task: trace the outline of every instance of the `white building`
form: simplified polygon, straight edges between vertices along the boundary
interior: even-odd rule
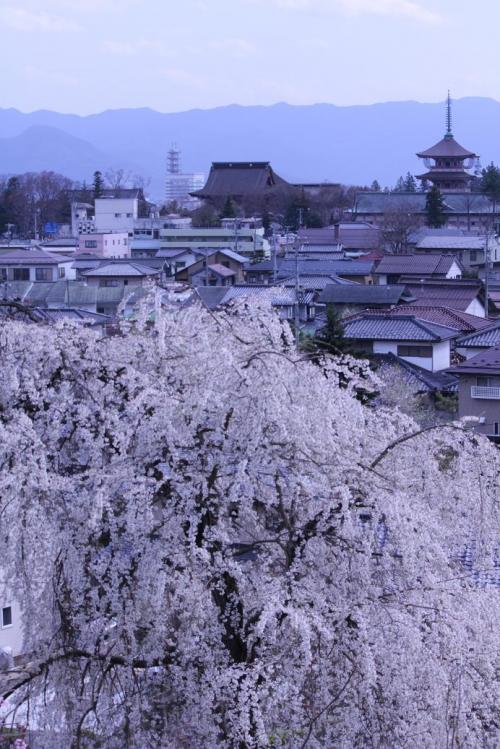
[[[19,605],[7,588],[4,581],[0,575],[0,651],[7,649],[14,657],[22,653],[23,633],[21,618],[21,613]]]
[[[132,235],[134,230],[134,222],[138,219],[139,207],[139,199],[137,194],[135,196],[123,197],[104,197],[95,199],[95,232],[102,233],[118,233],[125,232]],[[128,191],[136,193],[137,191]]]
[[[127,232],[116,232],[114,233],[95,233],[91,236],[85,235],[80,236],[78,249],[79,253],[91,254],[103,258],[115,258],[130,257],[130,240]]]

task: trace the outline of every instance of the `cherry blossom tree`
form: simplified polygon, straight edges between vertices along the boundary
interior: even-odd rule
[[[317,748],[332,747],[494,747],[498,729],[494,663],[498,647],[499,599],[494,584],[498,518],[498,450],[459,422],[424,431],[399,411],[371,406],[358,395],[377,386],[362,363],[316,354],[312,359],[295,353],[288,327],[269,311],[239,306],[220,314],[196,307],[157,309],[154,328],[144,320],[112,338],[68,324],[49,326],[4,320],[0,326],[0,560],[23,612],[25,661],[0,674],[5,716],[44,733],[43,747],[142,747],[259,749],[265,747]]]

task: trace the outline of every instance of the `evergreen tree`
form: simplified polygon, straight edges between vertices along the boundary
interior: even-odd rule
[[[333,304],[327,304],[327,321],[325,327],[318,332],[317,337],[317,343],[319,348],[324,349],[332,353],[337,353],[345,349],[346,343],[344,336],[344,328],[341,316],[336,308]]]
[[[224,205],[223,209],[221,213],[221,218],[235,218],[236,214],[234,203],[231,196],[227,196]]]
[[[404,192],[405,190],[405,182],[404,177],[400,176],[396,183],[394,190],[396,192]]]
[[[480,191],[488,197],[492,203],[493,218],[495,221],[497,210],[497,204],[500,199],[500,168],[496,166],[492,162],[486,168],[482,170],[482,174],[480,184]]]
[[[416,181],[413,175],[409,172],[408,171],[404,180],[404,188],[406,192],[410,192],[413,193],[417,191],[417,186]]]
[[[375,179],[372,183],[370,189],[375,192],[379,192],[381,191],[381,187],[378,181]]]
[[[441,228],[446,222],[445,207],[441,193],[439,189],[435,184],[427,193],[426,202],[426,225],[432,228]]]
[[[102,196],[104,187],[104,183],[103,179],[102,174],[99,170],[94,171],[93,188],[93,192],[94,200]]]

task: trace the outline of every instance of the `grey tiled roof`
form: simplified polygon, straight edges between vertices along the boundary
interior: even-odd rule
[[[313,290],[319,291],[332,284],[346,286],[351,286],[358,285],[353,282],[334,275],[306,275],[302,274],[299,278],[299,284],[302,289]],[[296,282],[295,277],[293,276],[282,281],[281,284],[287,287],[295,286]]]
[[[201,286],[195,288],[195,294],[208,309],[214,309],[220,305],[227,291],[227,288],[220,286]]]
[[[139,277],[155,275],[159,272],[158,269],[143,265],[136,262],[116,263],[109,263],[87,271],[83,271],[81,275],[92,277]]]
[[[377,267],[375,273],[378,274],[419,274],[430,275],[434,274],[445,275],[450,269],[455,262],[461,270],[462,267],[460,262],[454,255],[446,254],[412,254],[410,255],[387,255],[382,258]]]
[[[295,288],[285,288],[277,286],[239,285],[235,285],[228,288],[223,298],[222,303],[226,303],[234,299],[253,297],[268,301],[273,305],[280,306],[286,306],[295,304],[297,297]],[[308,304],[312,303],[314,296],[314,292],[303,291],[299,291],[299,302]]]
[[[368,276],[372,271],[374,265],[373,261],[344,260],[326,260],[306,259],[299,256],[298,265],[299,273],[306,275],[335,275]],[[279,258],[277,264],[279,277],[285,278],[295,274],[296,266],[295,258]],[[255,264],[249,264],[245,267],[247,272],[267,272],[272,273],[273,269],[273,261],[263,261]]]
[[[475,331],[485,328],[491,327],[491,321],[462,311],[438,306],[416,306],[410,303],[408,304],[400,304],[389,310],[366,310],[365,313],[376,314],[381,314],[395,316],[416,316],[421,320],[441,325],[463,332]]]
[[[0,256],[0,262],[1,266],[14,265],[18,266],[23,265],[28,265],[32,266],[39,265],[56,265],[61,262],[61,257],[52,254],[40,249],[38,250],[14,250],[10,252],[4,253]]]
[[[500,346],[495,346],[484,351],[456,366],[449,369],[450,373],[465,374],[488,373],[500,374]]]
[[[415,317],[397,317],[377,315],[364,315],[354,319],[350,319],[344,322],[344,336],[355,339],[374,340],[417,341],[435,342],[448,339],[457,335],[457,331],[443,326],[430,323],[420,320]]]
[[[358,192],[356,196],[356,211],[361,214],[382,214],[387,211],[402,210],[425,214],[426,192],[407,193]],[[484,195],[468,192],[466,193],[442,193],[447,213],[473,214],[492,214],[492,202]]]
[[[461,251],[466,250],[479,250],[484,249],[485,243],[485,236],[467,236],[453,235],[451,236],[425,236],[417,242],[416,247],[420,249],[444,249]]]
[[[482,347],[486,348],[500,345],[500,320],[493,325],[485,329],[462,336],[456,342],[457,346],[472,347]]]
[[[366,305],[377,304],[397,304],[404,295],[405,291],[405,286],[401,285],[374,285],[350,284],[348,285],[328,285],[321,293],[318,300],[320,303],[345,304],[362,304]]]
[[[410,281],[407,285],[408,290],[416,300],[412,304],[416,306],[442,306],[465,311],[480,292],[480,286],[472,284],[463,284],[460,282],[445,284],[432,284],[428,282],[421,284]],[[399,280],[405,281],[404,277]]]

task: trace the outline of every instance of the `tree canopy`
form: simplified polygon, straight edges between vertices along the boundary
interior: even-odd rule
[[[440,190],[436,185],[433,185],[426,195],[426,220],[427,226],[434,228],[440,228],[446,223],[445,206]]]
[[[494,746],[498,600],[490,584],[498,535],[498,450],[457,423],[426,432],[397,410],[365,407],[356,397],[357,387],[378,387],[365,365],[317,353],[313,360],[295,353],[288,325],[266,309],[241,304],[220,314],[197,307],[157,309],[153,327],[144,310],[134,327],[110,338],[68,324],[51,327],[8,321],[0,322],[0,501],[2,570],[22,608],[28,663],[0,674],[3,714],[27,720],[44,736],[44,749],[63,746],[143,749],[147,746],[258,749],[281,746],[290,748]]]

